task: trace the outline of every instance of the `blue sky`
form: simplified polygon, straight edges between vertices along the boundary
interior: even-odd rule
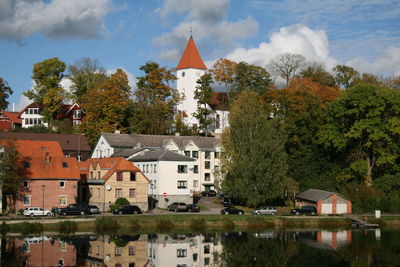
[[[9,101],[16,104],[19,110],[28,102],[21,94],[32,87],[31,77],[33,64],[52,57],[58,57],[67,64],[71,64],[83,57],[97,59],[105,69],[112,71],[121,67],[128,73],[133,86],[136,77],[141,75],[138,68],[149,60],[159,62],[162,66],[175,67],[190,35],[190,26],[193,31],[193,36],[204,60],[210,68],[217,58],[225,57],[238,61],[244,61],[268,68],[271,60],[285,52],[302,54],[310,61],[322,61],[328,70],[336,64],[348,64],[363,72],[368,72],[386,76],[400,75],[400,0],[345,0],[341,1],[329,0],[267,0],[121,0],[0,0],[0,76],[8,82],[14,92]]]

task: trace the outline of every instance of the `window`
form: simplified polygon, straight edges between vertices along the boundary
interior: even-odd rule
[[[136,196],[136,189],[129,189],[129,197],[131,198],[135,198]]]
[[[215,128],[218,129],[220,128],[220,116],[218,113],[216,116],[215,124]]]
[[[186,257],[187,255],[187,250],[185,249],[177,249],[177,256],[178,258],[182,257]]]
[[[205,173],[204,176],[205,181],[210,181],[210,173]]]
[[[214,152],[214,156],[217,160],[220,156],[220,153],[218,152]]]
[[[178,180],[178,184],[177,188],[180,189],[186,189],[187,187],[187,181],[181,181],[183,180],[179,181]]]
[[[28,186],[29,188],[29,181],[24,181],[23,184],[23,186],[27,188]]]
[[[182,77],[185,77],[185,72],[183,70],[182,75]]]
[[[68,168],[68,163],[66,162],[62,162],[62,167],[64,168]]]
[[[31,196],[29,195],[24,195],[23,198],[23,205],[30,205],[31,200]]]
[[[30,162],[26,161],[24,161],[23,164],[24,168],[30,168]]]
[[[136,181],[136,173],[134,172],[130,172],[130,181]]]
[[[129,253],[130,256],[135,255],[135,247],[133,246],[129,246],[129,251],[128,249]]]
[[[210,159],[211,157],[211,152],[209,151],[205,151],[205,159]]]
[[[210,259],[211,258],[207,257],[205,258],[204,259],[204,265],[206,266],[210,265]]]
[[[210,254],[210,245],[205,245],[204,248],[204,254]]]
[[[178,165],[178,173],[187,173],[187,165]]]
[[[135,263],[129,263],[128,267],[135,267]]]
[[[59,196],[59,204],[62,205],[67,205],[67,196]]]
[[[192,158],[198,158],[198,151],[192,151]]]
[[[59,267],[60,266],[64,266],[64,260],[63,259],[59,259],[58,262]]]
[[[198,165],[194,165],[193,167],[193,171],[194,173],[198,173]]]
[[[154,168],[154,173],[157,173],[157,165],[155,163]]]
[[[73,123],[73,125],[77,125],[81,124],[81,121],[79,120],[74,120]]]
[[[80,119],[81,117],[81,110],[73,110],[73,119]]]
[[[193,262],[197,262],[198,257],[198,253],[194,253],[192,257],[193,257]]]
[[[122,252],[122,247],[115,247],[115,256],[121,256]]]
[[[64,188],[65,186],[65,181],[60,181],[59,184],[60,188]]]
[[[210,169],[211,164],[210,161],[205,161],[205,169]]]
[[[117,172],[117,181],[123,181],[123,179],[122,172]]]
[[[190,153],[191,155],[190,151],[184,151],[185,156],[190,157]]]
[[[93,171],[91,171],[90,174],[90,179],[93,179]]]
[[[117,198],[121,198],[122,196],[122,189],[116,189],[115,192],[115,197]]]
[[[193,186],[197,188],[198,186],[198,180],[194,180],[193,182]]]
[[[77,158],[78,162],[81,162],[82,160],[82,156],[79,154],[78,156],[77,154]]]

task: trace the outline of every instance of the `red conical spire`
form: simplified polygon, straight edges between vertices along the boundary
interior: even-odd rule
[[[207,68],[202,59],[200,55],[193,39],[191,35],[190,38],[185,49],[183,54],[176,69],[196,68],[197,69],[207,69]]]

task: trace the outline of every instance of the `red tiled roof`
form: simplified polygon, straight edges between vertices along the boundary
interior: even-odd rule
[[[8,118],[8,119],[14,123],[19,124],[23,123],[22,122],[20,118],[19,117],[18,118],[19,114],[18,112],[11,112],[3,111],[4,116]]]
[[[199,69],[207,69],[207,68],[202,59],[200,55],[193,39],[191,35],[189,40],[182,56],[176,69],[194,68]]]
[[[227,93],[223,92],[213,92],[213,94],[209,104],[212,109],[215,110],[222,110],[227,111],[228,109],[228,97]]]

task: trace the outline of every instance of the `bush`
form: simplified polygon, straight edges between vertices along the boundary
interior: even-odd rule
[[[120,227],[120,226],[117,221],[111,218],[105,217],[100,217],[102,218],[97,218],[95,222],[95,229],[97,233],[104,234],[111,234],[116,232]]]
[[[78,228],[78,224],[76,222],[72,221],[63,221],[59,223],[58,224],[58,229],[59,233],[66,234],[74,233],[76,232]]]
[[[19,209],[18,212],[19,215],[23,215],[24,209]]]
[[[6,236],[6,235],[10,230],[10,226],[3,221],[1,225],[0,226],[0,232],[2,236]]]
[[[206,226],[206,222],[204,218],[198,218],[194,217],[196,218],[192,218],[189,223],[189,228],[190,226],[191,231],[196,232],[203,232],[205,230]]]
[[[119,206],[117,207],[120,208],[122,207],[130,204],[128,200],[125,198],[119,198],[115,201],[115,205]]]
[[[157,230],[161,232],[167,232],[171,231],[174,227],[174,223],[171,220],[167,219],[162,219],[157,221],[156,226]]]
[[[44,229],[44,228],[43,224],[35,222],[36,223],[32,223],[24,222],[23,223],[15,225],[13,227],[16,232],[19,232],[24,235],[39,233],[42,233]]]
[[[118,206],[115,204],[111,204],[109,207],[111,212],[112,212],[117,209],[118,209]]]

